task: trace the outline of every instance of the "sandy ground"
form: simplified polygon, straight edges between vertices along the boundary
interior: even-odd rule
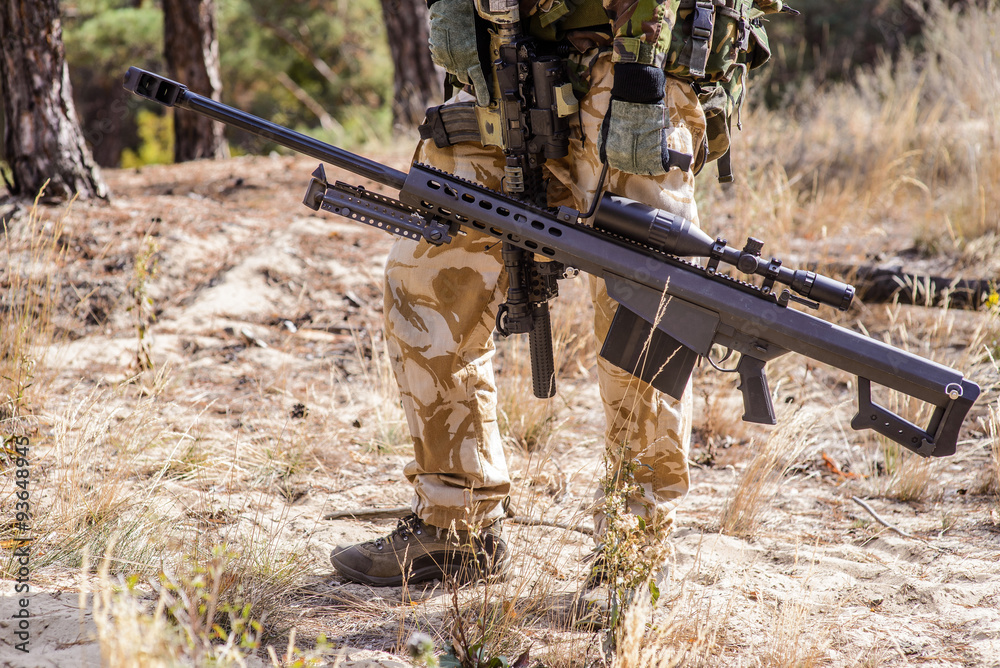
[[[384,534],[395,520],[323,520],[330,511],[405,506],[411,493],[400,472],[408,458],[405,430],[380,348],[380,273],[391,237],[305,208],[299,203],[314,162],[277,156],[108,173],[114,198],[109,205],[77,203],[65,218],[66,259],[58,271],[64,297],[55,318],[62,341],[49,356],[50,376],[33,441],[45,466],[56,472],[55,440],[73,407],[135,406],[139,395],[114,391],[134,372],[138,341],[130,285],[145,234],[155,242],[157,273],[148,286],[156,318],[147,341],[162,382],[141,381],[156,400],[142,409],[155,430],[155,446],[133,460],[152,470],[194,446],[183,475],[165,476],[157,488],[159,512],[209,534],[222,524],[251,523],[279,548],[302,553],[306,565],[287,604],[300,640],[326,634],[346,665],[406,665],[401,646],[415,628],[446,639],[456,598],[438,586],[376,589],[347,583],[331,572],[327,558],[331,546]],[[879,470],[878,445],[849,431],[852,398],[845,378],[794,359],[780,361],[769,372],[785,420],[797,409],[808,411],[800,456],[782,480],[755,536],[742,537],[719,534],[721,512],[749,458],[770,432],[740,425],[738,395],[729,378],[699,368],[691,493],[679,517],[671,582],[658,615],[681,610],[686,622],[711,633],[711,665],[1000,666],[1000,513],[983,422],[988,394],[969,423],[957,456],[933,464],[929,494],[919,501],[901,502],[881,493],[886,481],[854,476]],[[548,408],[547,435],[531,452],[509,444],[518,513],[588,525],[587,509],[601,471],[601,412],[588,351],[583,281],[567,284],[555,315],[577,337],[566,346],[579,358],[563,364],[560,395]],[[472,587],[460,593],[466,603],[501,601],[524,613],[511,642],[556,665],[585,665],[599,655],[598,635],[566,629],[559,608],[581,582],[592,540],[579,532],[509,524],[517,575],[506,588]],[[90,666],[101,660],[90,603],[79,606],[79,578],[68,563],[54,563],[33,572],[31,653],[23,657],[9,646],[13,582],[2,582],[0,663],[14,666]],[[510,415],[539,410],[510,379],[524,361],[504,342],[498,360],[500,383],[514,397],[502,405]],[[984,315],[952,313],[953,340],[964,340]],[[119,483],[138,499],[149,478],[130,474]],[[850,497],[863,497],[881,517],[911,538],[880,525]],[[918,323],[933,317],[911,308],[903,313]],[[88,446],[118,453],[99,436]],[[997,383],[989,370],[978,369],[980,383]],[[874,310],[844,316],[846,323],[866,319]],[[405,169],[406,156],[394,156],[393,165]]]

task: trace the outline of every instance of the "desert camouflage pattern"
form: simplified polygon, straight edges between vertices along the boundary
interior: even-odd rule
[[[414,511],[430,525],[467,527],[503,516],[503,502],[511,488],[497,421],[497,390],[492,363],[495,316],[505,297],[508,282],[496,239],[471,232],[439,247],[409,239],[398,239],[389,254],[385,279],[385,319],[390,354],[414,445],[415,458],[403,470],[415,488]],[[691,424],[690,392],[677,402],[601,359],[597,362],[599,383],[607,425],[605,444],[613,458],[625,444],[640,463],[636,478],[643,492],[629,501],[633,511],[659,526],[669,526],[676,505],[689,489],[687,458]],[[581,114],[573,122],[570,156],[545,163],[549,179],[549,204],[586,210],[594,197],[601,169],[596,138],[610,99],[612,58],[607,53],[590,55],[592,61],[580,68],[590,72],[590,91],[581,101]],[[659,177],[643,177],[610,170],[608,189],[697,221],[693,174],[675,169]],[[430,141],[419,144],[414,159],[499,190],[504,161],[500,151],[465,142],[441,150]],[[705,119],[690,85],[668,79],[665,100],[674,128],[667,140],[672,149],[689,154],[702,140]],[[597,339],[604,340],[617,304],[608,297],[602,280],[590,278]],[[455,101],[470,101],[468,93],[460,93]]]
[[[695,156],[695,174],[699,171],[705,163],[717,160],[729,150],[732,139],[731,124],[737,105],[743,94],[742,80],[735,80],[729,85],[705,86],[699,96],[706,119],[705,143],[702,151]]]

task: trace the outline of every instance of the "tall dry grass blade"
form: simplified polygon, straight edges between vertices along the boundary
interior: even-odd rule
[[[880,476],[873,476],[868,479],[875,493],[884,498],[904,502],[932,500],[939,497],[942,491],[938,482],[940,477],[938,473],[940,465],[939,461],[918,456],[893,442],[883,441],[881,450],[884,474]]]
[[[60,244],[64,218],[56,222],[46,220],[46,210],[38,205],[44,191],[44,186],[25,217],[18,222],[1,220],[4,239],[3,256],[0,260],[0,432],[7,433],[23,432],[35,407],[41,403],[44,393],[41,383],[45,352],[53,340],[54,330],[52,320],[58,287],[54,279],[63,260],[64,250]]]
[[[93,612],[104,665],[113,667],[201,665],[224,666],[247,666],[247,660],[269,639],[279,640],[288,629],[287,600],[293,582],[303,571],[298,555],[289,560],[275,560],[273,535],[257,541],[252,535],[239,553],[219,545],[208,547],[159,573],[157,577],[144,582],[136,575],[125,577],[114,575],[121,536],[112,536],[99,567],[96,587],[93,592]],[[294,627],[286,654],[290,665],[319,665],[319,657],[328,648],[321,637],[315,649],[306,651],[294,647]],[[85,583],[89,561],[86,548],[83,557]],[[268,563],[259,562],[261,554]]]
[[[46,478],[47,503],[36,521],[40,539],[46,546],[39,565],[57,565],[74,568],[79,565],[83,548],[89,546],[90,554],[104,554],[112,536],[119,535],[119,551],[114,554],[114,572],[150,572],[165,546],[164,537],[168,520],[154,509],[156,496],[162,487],[158,484],[136,484],[144,469],[146,453],[165,437],[166,431],[160,415],[160,394],[135,397],[125,388],[114,389],[97,385],[86,391],[75,389],[70,393],[61,414],[52,416],[51,446],[45,457],[51,464]]]
[[[991,466],[986,476],[986,481],[982,486],[983,492],[996,494],[1000,498],[1000,399],[994,405],[990,406],[986,423],[986,429],[991,457]]]
[[[392,367],[391,356],[386,340],[369,335],[366,341],[357,332],[352,333],[357,361],[362,371],[362,383],[352,383],[348,393],[353,395],[353,400],[363,406],[356,425],[364,427],[368,435],[366,445],[376,452],[394,454],[405,452],[410,444],[410,434]]]
[[[500,429],[505,441],[517,451],[528,453],[539,452],[547,449],[560,427],[559,410],[565,402],[565,397],[560,395],[547,399],[541,399],[534,396],[529,358],[527,337],[513,337],[503,344],[503,365],[500,371],[503,381],[503,387],[499,397],[498,416]]]
[[[625,613],[625,619],[619,631],[620,637],[610,664],[616,668],[673,668],[678,665],[699,668],[722,664],[724,652],[723,641],[727,625],[731,620],[731,609],[727,609],[720,614],[709,596],[684,588],[668,602],[652,603],[647,591],[643,591]],[[669,613],[664,610],[669,605]]]
[[[762,664],[776,668],[811,668],[815,666],[828,665],[826,651],[830,643],[829,629],[816,623],[810,616],[810,606],[799,600],[776,600],[774,623],[762,650]]]
[[[778,425],[756,452],[739,477],[739,481],[729,496],[723,510],[720,523],[721,531],[725,534],[747,538],[752,538],[758,534],[766,515],[777,493],[784,476],[803,451],[813,440],[814,417],[807,411],[800,409],[790,415],[778,416]]]

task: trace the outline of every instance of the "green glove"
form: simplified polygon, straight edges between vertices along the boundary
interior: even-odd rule
[[[481,66],[478,52],[474,2],[470,0],[439,0],[430,5],[430,17],[431,21],[429,44],[433,61],[455,77],[463,84],[473,86],[478,106],[488,106],[490,102],[489,88]]]
[[[609,166],[620,171],[641,175],[663,175],[675,166],[686,172],[691,166],[691,156],[668,148],[666,140],[672,129],[668,111],[663,102],[665,91],[665,73],[655,66],[632,63],[616,63],[610,106],[602,124],[600,140],[600,158]]]

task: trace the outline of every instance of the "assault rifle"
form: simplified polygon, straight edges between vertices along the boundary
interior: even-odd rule
[[[499,2],[480,0],[476,4],[476,28],[479,32],[485,22],[489,27],[492,95],[489,107],[474,106],[481,143],[502,150],[505,160],[502,189],[507,194],[540,207],[547,206],[547,192],[542,166],[546,160],[564,157],[569,153],[569,117],[579,110],[563,57],[540,54],[537,39],[523,32],[518,1]],[[538,261],[535,254],[505,239],[501,247],[501,255],[508,277],[507,298],[497,314],[496,329],[499,334],[529,333],[533,392],[537,398],[554,397],[556,390],[550,319],[548,302],[558,295],[558,278],[564,267],[557,262]],[[455,106],[448,104],[428,110],[428,118],[449,113]]]
[[[775,424],[775,417],[765,373],[766,362],[791,351],[857,375],[859,409],[851,424],[856,430],[870,429],[924,457],[953,455],[962,423],[980,393],[980,387],[955,370],[789,307],[795,303],[817,309],[820,303],[846,311],[854,296],[854,287],[810,271],[788,269],[778,259],[763,260],[761,242],[751,237],[741,251],[709,236],[683,218],[613,194],[603,194],[591,227],[582,222],[580,213],[570,208],[546,209],[416,162],[404,173],[188,91],[184,85],[133,67],[125,74],[124,87],[145,99],[194,111],[400,191],[399,201],[344,182],[329,183],[322,164],[313,172],[303,203],[404,237],[439,245],[473,229],[542,257],[569,273],[570,267],[605,279],[609,295],[620,304],[600,355],[671,396],[680,397],[700,356],[719,366],[709,355],[715,345],[740,354],[735,371],[739,373],[746,421]],[[872,383],[895,390],[934,407],[926,426],[918,426],[872,400]],[[727,275],[718,270],[723,262],[744,273],[763,277],[760,286]],[[684,258],[705,258],[704,266]]]

